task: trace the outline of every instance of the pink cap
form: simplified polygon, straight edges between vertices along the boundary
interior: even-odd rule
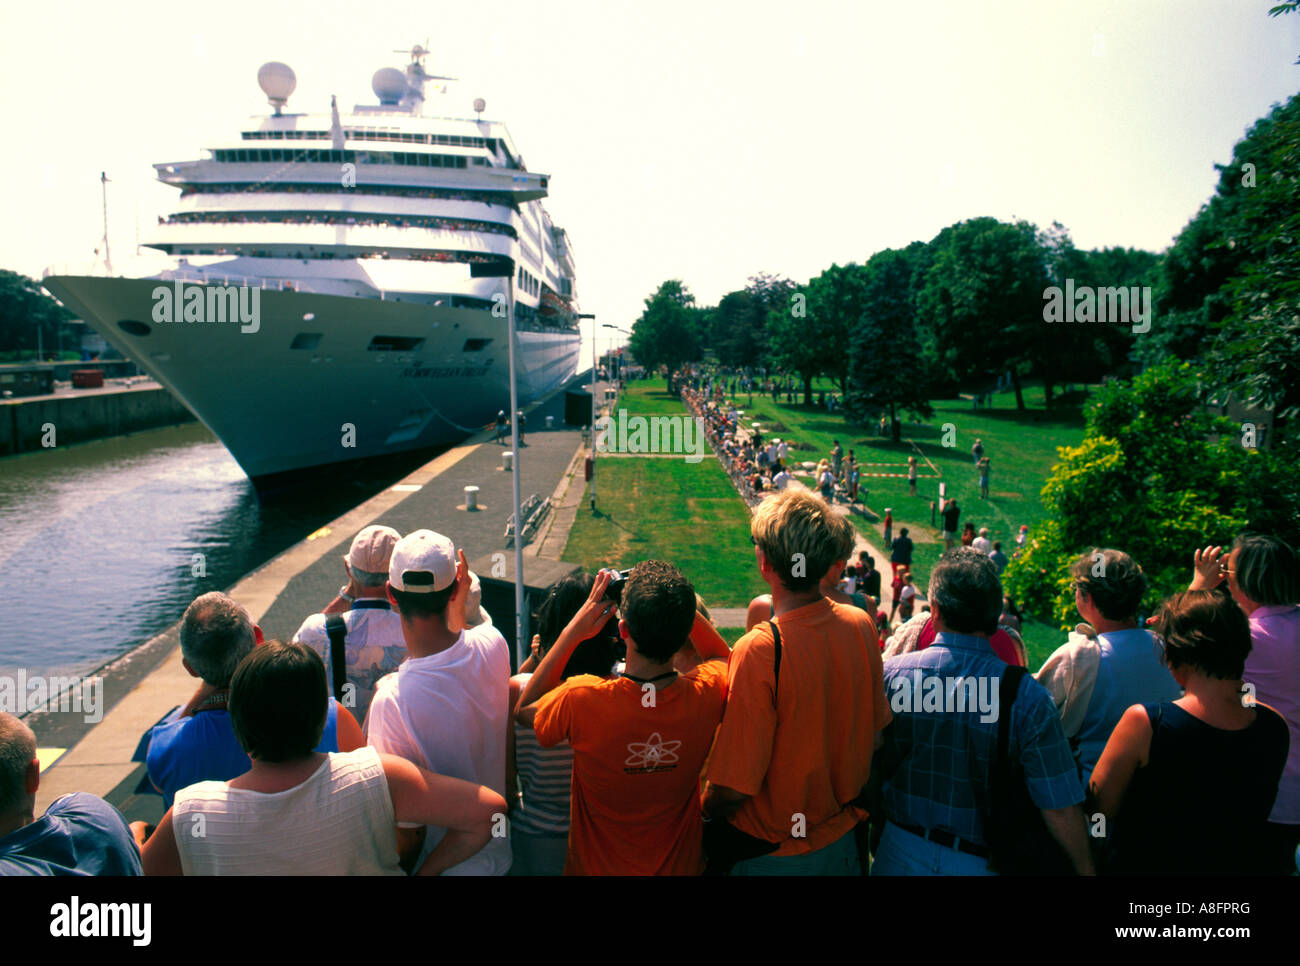
[[[352,568],[376,574],[384,574],[388,572],[390,559],[393,549],[402,536],[394,528],[378,525],[372,525],[366,527],[356,535],[345,558]]]

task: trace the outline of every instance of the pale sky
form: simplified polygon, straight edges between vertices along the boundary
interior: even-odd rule
[[[327,112],[332,92],[344,107],[375,103],[369,80],[375,69],[406,63],[394,50],[429,41],[428,70],[461,79],[425,113],[465,114],[474,96],[487,98],[485,117],[506,122],[530,169],[552,175],[548,210],[574,241],[582,309],[628,327],[661,280],[679,277],[708,305],[761,269],[804,281],[834,262],[863,261],[878,249],[929,239],[946,224],[980,215],[1065,223],[1079,247],[1122,245],[1161,251],[1209,197],[1233,145],[1256,119],[1300,88],[1300,16],[1268,18],[1269,0],[814,2],[512,2],[231,2],[171,5],[90,2],[8,5],[0,13],[0,109],[5,120],[0,266],[39,278],[47,265],[86,266],[102,233],[99,172],[109,175],[110,242],[117,272],[130,272],[138,218],[142,234],[175,207],[176,192],[153,181],[153,162],[186,160],[267,108],[255,74],[265,60],[284,60],[298,75],[290,111]]]

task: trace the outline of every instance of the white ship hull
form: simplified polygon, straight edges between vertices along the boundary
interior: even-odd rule
[[[155,288],[172,284],[156,280],[52,275],[43,284],[119,350],[171,391],[218,437],[254,481],[280,473],[451,443],[485,427],[501,409],[509,410],[508,321],[486,310],[292,291],[260,290],[257,331],[236,321],[154,322]],[[523,405],[566,383],[578,369],[580,338],[576,330],[524,331],[516,333],[519,403]],[[376,350],[374,337],[424,341],[411,349]]]

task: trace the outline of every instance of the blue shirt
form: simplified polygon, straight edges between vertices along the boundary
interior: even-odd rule
[[[1142,627],[1098,634],[1100,660],[1097,679],[1077,737],[1079,745],[1078,757],[1083,781],[1086,785],[1112,732],[1127,708],[1136,704],[1154,704],[1173,701],[1182,696],[1182,690],[1160,658],[1157,643],[1152,634]]]
[[[0,838],[0,875],[98,876],[142,875],[141,859],[127,823],[117,810],[96,796],[81,791],[63,796],[51,804],[40,819]]]
[[[995,655],[986,638],[942,631],[930,647],[884,660],[884,689],[895,716],[881,751],[886,772],[893,761],[899,764],[882,786],[885,815],[897,824],[944,830],[973,843],[985,843],[984,822],[987,809],[990,765],[996,754],[998,718],[1006,709],[997,708],[999,681],[1007,665]],[[1084,795],[1057,709],[1048,692],[1030,676],[1024,677],[1010,715],[1009,754],[1024,767],[1029,797],[1041,809],[1061,808],[1082,803]]]
[[[171,808],[176,792],[201,781],[228,781],[245,773],[251,768],[251,761],[238,742],[227,709],[199,711],[190,717],[155,726],[152,731],[146,764],[150,780],[163,795],[165,807]],[[337,752],[337,702],[330,697],[324,733],[315,750],[321,752]]]

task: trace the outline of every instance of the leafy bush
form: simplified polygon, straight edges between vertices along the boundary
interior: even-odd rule
[[[1070,565],[1078,556],[1096,547],[1110,547],[1130,553],[1147,573],[1149,588],[1143,611],[1150,612],[1161,599],[1185,587],[1190,578],[1192,551],[1207,544],[1227,544],[1241,529],[1263,529],[1295,544],[1298,536],[1294,476],[1274,454],[1243,449],[1235,425],[1208,413],[1201,402],[1201,384],[1191,366],[1171,362],[1152,368],[1128,382],[1112,382],[1098,391],[1087,407],[1085,437],[1081,446],[1059,448],[1060,460],[1043,486],[1042,499],[1051,519],[1040,526],[1003,574],[1007,592],[1029,610],[1065,628],[1076,621]]]

